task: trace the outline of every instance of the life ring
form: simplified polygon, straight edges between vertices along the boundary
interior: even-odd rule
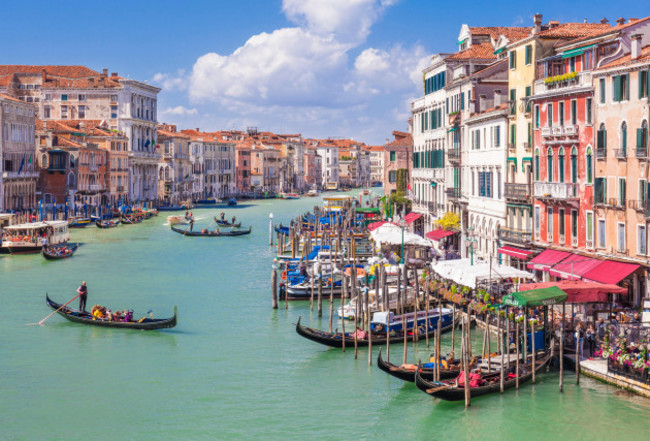
[[[282,272],[281,279],[286,280],[287,278],[287,270],[285,270]]]
[[[366,275],[366,273],[364,269],[362,268],[356,268],[357,277],[362,277]],[[351,267],[347,267],[349,268],[346,268],[345,273],[346,276],[350,276],[351,274]]]

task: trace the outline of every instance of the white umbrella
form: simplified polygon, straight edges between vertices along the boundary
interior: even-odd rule
[[[377,228],[370,233],[370,237],[378,244],[400,245],[403,243],[406,245],[414,245],[427,247],[431,247],[432,243],[428,240],[416,234],[406,231],[402,231],[401,227],[388,223]]]

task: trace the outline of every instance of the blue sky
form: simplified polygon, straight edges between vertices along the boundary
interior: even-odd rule
[[[70,1],[33,0],[27,3],[14,1],[3,4],[2,48],[0,59],[1,64],[82,64],[98,70],[102,68],[164,87],[159,97],[159,120],[204,130],[241,129],[250,126],[280,133],[301,133],[307,137],[350,137],[372,144],[382,144],[394,129],[405,130],[410,100],[421,94],[421,68],[432,53],[456,50],[455,40],[463,22],[475,26],[531,26],[533,13],[542,13],[545,20],[575,21],[640,17],[649,12],[647,0],[623,2],[592,0],[525,2],[508,0],[497,3],[480,1],[444,2],[429,0],[244,0]]]

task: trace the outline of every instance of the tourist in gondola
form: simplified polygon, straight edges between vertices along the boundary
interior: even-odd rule
[[[189,225],[190,223],[190,231],[193,231],[194,219],[192,218],[194,217],[190,218]]]
[[[225,221],[225,213],[223,212],[221,212],[220,215],[221,220],[224,221]]]
[[[232,224],[234,225],[236,221],[236,216],[233,216],[232,219]]]
[[[78,289],[77,292],[80,294],[79,299],[79,311],[83,312],[83,313],[87,312],[85,310],[88,292],[88,287],[87,289],[86,281],[83,281],[81,285]]]

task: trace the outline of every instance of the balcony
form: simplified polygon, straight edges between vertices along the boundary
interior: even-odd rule
[[[577,247],[578,245],[578,238],[574,236],[572,236],[571,239],[571,244],[573,247]]]
[[[647,147],[637,147],[635,150],[635,152],[636,158],[643,159],[647,159],[648,157]]]
[[[541,130],[542,137],[548,137],[552,136],[552,132],[551,127],[543,127]]]
[[[607,205],[617,209],[621,209],[625,208],[625,201],[623,201],[619,198],[608,198],[608,202]]]
[[[526,246],[530,245],[532,238],[532,232],[530,231],[514,229],[506,228],[500,228],[498,232],[498,236],[500,241],[521,245]]]
[[[607,151],[606,147],[597,147],[596,150],[596,158],[599,159],[606,159],[607,155]]]
[[[587,88],[591,87],[592,76],[592,72],[577,72],[564,79],[559,76],[552,76],[535,81],[535,94],[551,93],[555,91],[558,91],[573,87],[578,88],[587,87]],[[538,79],[543,75],[538,66]]]
[[[551,127],[552,136],[561,136],[563,133],[563,127],[561,126],[555,126]]]
[[[458,112],[454,113],[449,114],[448,119],[448,121],[449,125],[454,126],[455,126],[459,125],[460,121],[460,113]]]
[[[618,159],[624,160],[627,159],[627,149],[616,149],[615,152],[615,157]]]
[[[461,153],[459,148],[453,148],[448,150],[447,155],[450,162],[459,162],[461,158]]]
[[[564,130],[563,131],[564,135],[571,136],[577,136],[579,131],[578,130],[578,126],[576,125],[566,125],[568,126],[564,126]]]
[[[116,191],[119,192],[123,192],[125,191],[125,187],[123,185],[119,185],[116,187]]]
[[[527,184],[505,183],[504,194],[506,200],[517,202],[530,203],[530,194],[531,196],[530,186]]]
[[[524,150],[529,151],[531,150],[531,143],[527,142],[524,142],[523,145]]]
[[[445,192],[448,198],[451,199],[459,199],[461,196],[461,190],[462,189],[453,187],[451,188],[447,188]]]
[[[575,200],[579,200],[578,187],[578,183],[558,183],[536,182],[534,184],[534,197],[540,199],[563,201]]]
[[[564,245],[566,243],[566,239],[564,234],[559,234],[558,237],[558,242],[560,245]]]
[[[172,159],[173,155],[171,152],[164,152],[163,154],[163,158],[166,159]]]

